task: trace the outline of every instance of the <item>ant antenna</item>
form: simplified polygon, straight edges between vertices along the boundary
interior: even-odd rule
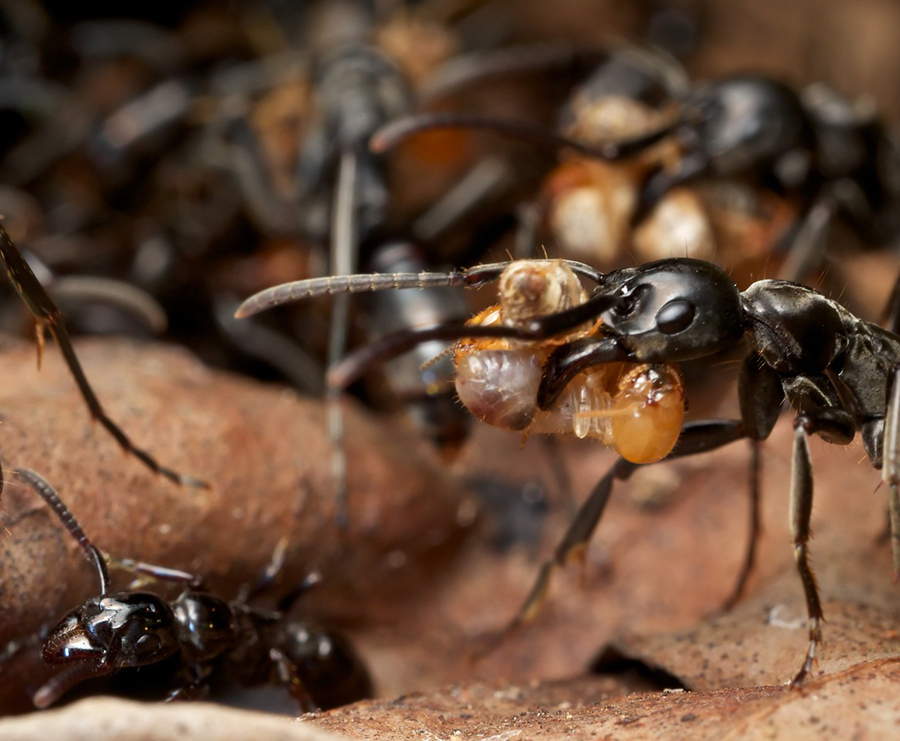
[[[447,129],[481,129],[551,147],[570,149],[586,156],[608,161],[615,161],[634,157],[674,133],[681,124],[680,119],[650,132],[629,139],[593,146],[541,128],[518,121],[492,118],[464,113],[441,113],[428,112],[400,117],[383,126],[371,136],[369,146],[374,153],[383,153],[394,148],[411,136],[428,131]]]
[[[34,491],[38,493],[57,515],[65,527],[83,549],[88,559],[94,562],[99,576],[102,596],[109,594],[110,580],[107,564],[101,552],[89,540],[78,522],[50,483],[32,469],[18,468],[12,472],[27,483]]]
[[[416,288],[449,287],[476,288],[498,280],[505,269],[510,265],[510,261],[488,264],[464,270],[442,272],[396,273],[379,273],[331,276],[295,281],[271,287],[249,297],[240,305],[235,313],[236,319],[246,318],[274,307],[324,295],[330,295]],[[603,275],[588,264],[566,260],[569,267],[578,275],[598,284],[602,282]]]

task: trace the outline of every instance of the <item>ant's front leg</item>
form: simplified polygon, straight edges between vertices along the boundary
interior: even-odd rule
[[[166,695],[164,702],[187,701],[200,699],[206,696],[209,689],[208,682],[209,670],[197,664],[183,667],[179,675],[183,683]]]
[[[620,458],[595,486],[588,498],[579,510],[564,537],[555,550],[552,558],[543,563],[533,586],[521,608],[507,626],[493,639],[482,653],[490,652],[513,632],[534,619],[544,603],[553,572],[573,560],[583,558],[586,547],[601,518],[616,480],[626,481],[640,465]],[[696,454],[719,448],[746,436],[743,423],[739,420],[708,420],[686,424],[674,449],[664,460]]]
[[[785,261],[779,272],[778,279],[800,282],[815,271],[820,270],[825,256],[829,227],[836,214],[836,205],[831,198],[823,197],[817,200],[806,210],[788,247]]]
[[[110,567],[118,568],[159,581],[167,581],[183,585],[187,588],[198,591],[203,591],[204,587],[203,578],[196,574],[172,568],[128,558],[120,558],[107,556],[106,560]]]

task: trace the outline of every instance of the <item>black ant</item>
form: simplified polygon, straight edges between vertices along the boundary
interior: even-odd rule
[[[667,364],[707,357],[745,341],[749,346],[739,379],[740,419],[699,420],[685,424],[667,459],[702,453],[744,438],[754,443],[753,472],[758,472],[760,443],[770,435],[785,399],[795,412],[791,496],[791,538],[807,605],[809,644],[803,664],[791,682],[799,686],[812,668],[821,635],[822,607],[808,552],[813,485],[808,439],[814,433],[829,442],[846,445],[859,429],[867,455],[888,485],[894,573],[900,571],[900,336],[860,318],[814,290],[790,281],[761,280],[742,293],[724,270],[708,262],[687,258],[673,258],[602,274],[583,272],[597,285],[584,302],[516,323],[470,325],[460,322],[403,331],[356,352],[328,372],[330,386],[343,389],[373,363],[380,363],[428,339],[497,338],[540,345],[563,338],[542,364],[533,403],[539,410],[552,410],[568,387],[589,372],[615,363]],[[266,302],[297,300],[315,293],[379,290],[439,283],[472,286],[500,278],[506,265],[490,265],[460,273],[334,278],[277,287],[246,301],[247,311],[263,308]],[[595,487],[550,560],[542,568],[535,585],[510,629],[530,619],[542,602],[554,569],[582,551],[600,520],[615,480],[627,480],[640,464],[621,458]],[[753,561],[758,517],[754,517],[748,556],[734,599],[739,595]],[[753,511],[758,509],[757,475],[750,480]],[[658,434],[651,425],[645,433]]]
[[[417,132],[436,129],[466,127],[487,129],[563,148],[603,162],[630,162],[652,155],[658,144],[674,143],[679,153],[673,166],[658,156],[645,163],[636,203],[626,209],[634,226],[642,223],[663,198],[682,185],[712,178],[718,183],[738,180],[762,189],[765,193],[798,201],[799,214],[782,276],[796,281],[821,264],[829,225],[839,216],[847,220],[866,244],[879,244],[899,230],[894,207],[899,200],[900,148],[886,125],[864,101],[852,103],[821,83],[799,91],[769,76],[748,73],[734,75],[696,87],[685,94],[673,89],[673,99],[681,98],[677,113],[654,127],[648,118],[637,123],[635,136],[590,141],[580,127],[573,130],[575,138],[550,133],[521,123],[464,114],[419,114],[392,121],[374,136],[371,144],[376,151],[386,151]],[[786,204],[772,207],[776,211],[793,209]],[[567,181],[588,176],[564,176]],[[781,229],[773,222],[773,235]]]
[[[240,319],[280,304],[316,295],[417,287],[420,291],[446,286],[478,287],[488,282],[498,282],[498,304],[484,310],[466,322],[467,331],[454,333],[450,339],[468,337],[476,339],[460,340],[453,351],[456,395],[471,414],[490,425],[523,432],[523,438],[533,433],[570,434],[580,438],[591,437],[615,448],[627,459],[641,464],[659,460],[671,450],[681,428],[684,406],[682,382],[677,369],[666,363],[644,364],[621,363],[588,372],[547,407],[537,407],[537,394],[546,360],[556,348],[594,333],[596,321],[587,321],[565,333],[542,342],[521,342],[502,335],[502,327],[524,327],[532,320],[583,304],[589,298],[578,277],[598,283],[603,277],[587,265],[569,260],[520,260],[487,265],[461,272],[372,274],[307,280],[268,289],[245,301],[236,313]],[[459,327],[451,321],[436,326]],[[380,347],[380,340],[368,347]],[[655,434],[646,434],[647,425]]]
[[[369,673],[349,642],[341,635],[309,621],[286,621],[284,614],[302,590],[295,590],[272,612],[249,607],[250,590],[241,600],[229,601],[205,591],[199,575],[128,559],[108,559],[89,539],[52,486],[38,474],[25,468],[13,471],[47,502],[96,568],[101,592],[64,616],[45,639],[40,653],[47,664],[67,667],[42,685],[33,696],[35,707],[46,708],[86,680],[115,673],[120,669],[151,666],[176,657],[179,685],[167,695],[166,700],[189,699],[203,693],[218,666],[225,665],[243,685],[257,685],[274,681],[285,684],[304,712],[341,705],[369,696],[372,690]],[[149,592],[129,591],[111,592],[108,563],[157,579],[184,585],[184,591],[172,601]],[[307,589],[318,577],[308,579],[301,589]]]
[[[196,478],[185,476],[172,469],[160,465],[152,455],[135,445],[121,428],[104,411],[90,384],[77,356],[63,321],[62,313],[42,285],[21,253],[10,238],[4,227],[0,224],[0,254],[6,266],[7,276],[22,300],[35,318],[39,369],[43,357],[44,333],[47,329],[54,338],[87,406],[93,419],[97,420],[120,445],[125,452],[135,457],[151,470],[178,484],[206,488],[208,484]]]

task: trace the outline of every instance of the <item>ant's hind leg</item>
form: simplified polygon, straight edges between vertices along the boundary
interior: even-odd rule
[[[795,560],[804,591],[807,609],[809,643],[803,663],[791,682],[791,687],[799,687],[811,670],[815,661],[817,648],[822,639],[821,626],[823,614],[817,581],[809,559],[810,522],[813,498],[813,484],[811,459],[808,442],[809,435],[818,432],[837,444],[848,444],[854,436],[855,428],[852,419],[845,411],[833,408],[822,408],[799,416],[795,419],[790,498],[790,528]]]
[[[893,365],[889,379],[886,412],[884,425],[882,477],[888,487],[889,501],[889,518],[892,553],[893,579],[896,583],[900,578],[900,365]]]

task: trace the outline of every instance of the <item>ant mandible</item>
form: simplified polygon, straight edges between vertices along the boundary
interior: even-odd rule
[[[279,604],[278,611],[263,611],[247,605],[250,594],[230,602],[203,590],[202,579],[194,574],[129,559],[109,561],[139,574],[183,585],[185,590],[173,601],[149,592],[125,591],[112,593],[107,558],[88,538],[55,489],[42,476],[28,469],[15,469],[13,473],[29,485],[53,510],[96,568],[100,584],[100,594],[68,612],[48,634],[40,651],[45,663],[67,667],[42,685],[32,697],[36,708],[47,708],[80,683],[127,668],[151,666],[177,656],[179,685],[167,695],[166,700],[187,699],[203,694],[214,671],[224,663],[245,686],[277,681],[287,687],[303,712],[345,704],[371,695],[371,680],[365,666],[349,642],[341,635],[309,621],[287,621],[283,615],[302,590],[295,590]],[[316,582],[308,579],[303,590]]]
[[[785,399],[795,412],[790,505],[790,528],[796,564],[804,590],[808,619],[808,649],[791,685],[799,686],[812,669],[821,635],[822,606],[809,555],[813,479],[808,440],[813,433],[832,443],[849,445],[858,429],[872,466],[882,469],[888,488],[894,574],[900,571],[900,336],[858,317],[814,290],[790,281],[761,280],[741,292],[724,270],[708,262],[686,258],[671,258],[592,277],[598,284],[585,302],[513,325],[470,326],[460,322],[402,331],[358,351],[330,370],[328,380],[333,387],[344,388],[374,363],[383,362],[426,340],[477,337],[505,338],[541,343],[570,333],[586,322],[595,322],[595,330],[559,344],[544,362],[535,401],[539,410],[551,409],[568,385],[587,370],[613,363],[673,363],[707,357],[746,341],[750,347],[741,367],[738,389],[741,419],[713,419],[686,423],[667,460],[708,451],[747,438],[756,448],[770,435]],[[541,604],[554,569],[582,551],[600,520],[615,480],[627,480],[639,464],[621,458],[596,485],[553,555],[542,567],[534,587],[510,628],[529,620]],[[277,287],[244,303],[246,313],[273,301],[297,300],[313,292],[391,289],[412,280],[380,275],[356,282],[336,279]],[[419,285],[440,279],[459,285],[471,285],[498,278],[502,266],[485,266],[467,272],[417,276]],[[752,491],[755,508],[759,492]]]

